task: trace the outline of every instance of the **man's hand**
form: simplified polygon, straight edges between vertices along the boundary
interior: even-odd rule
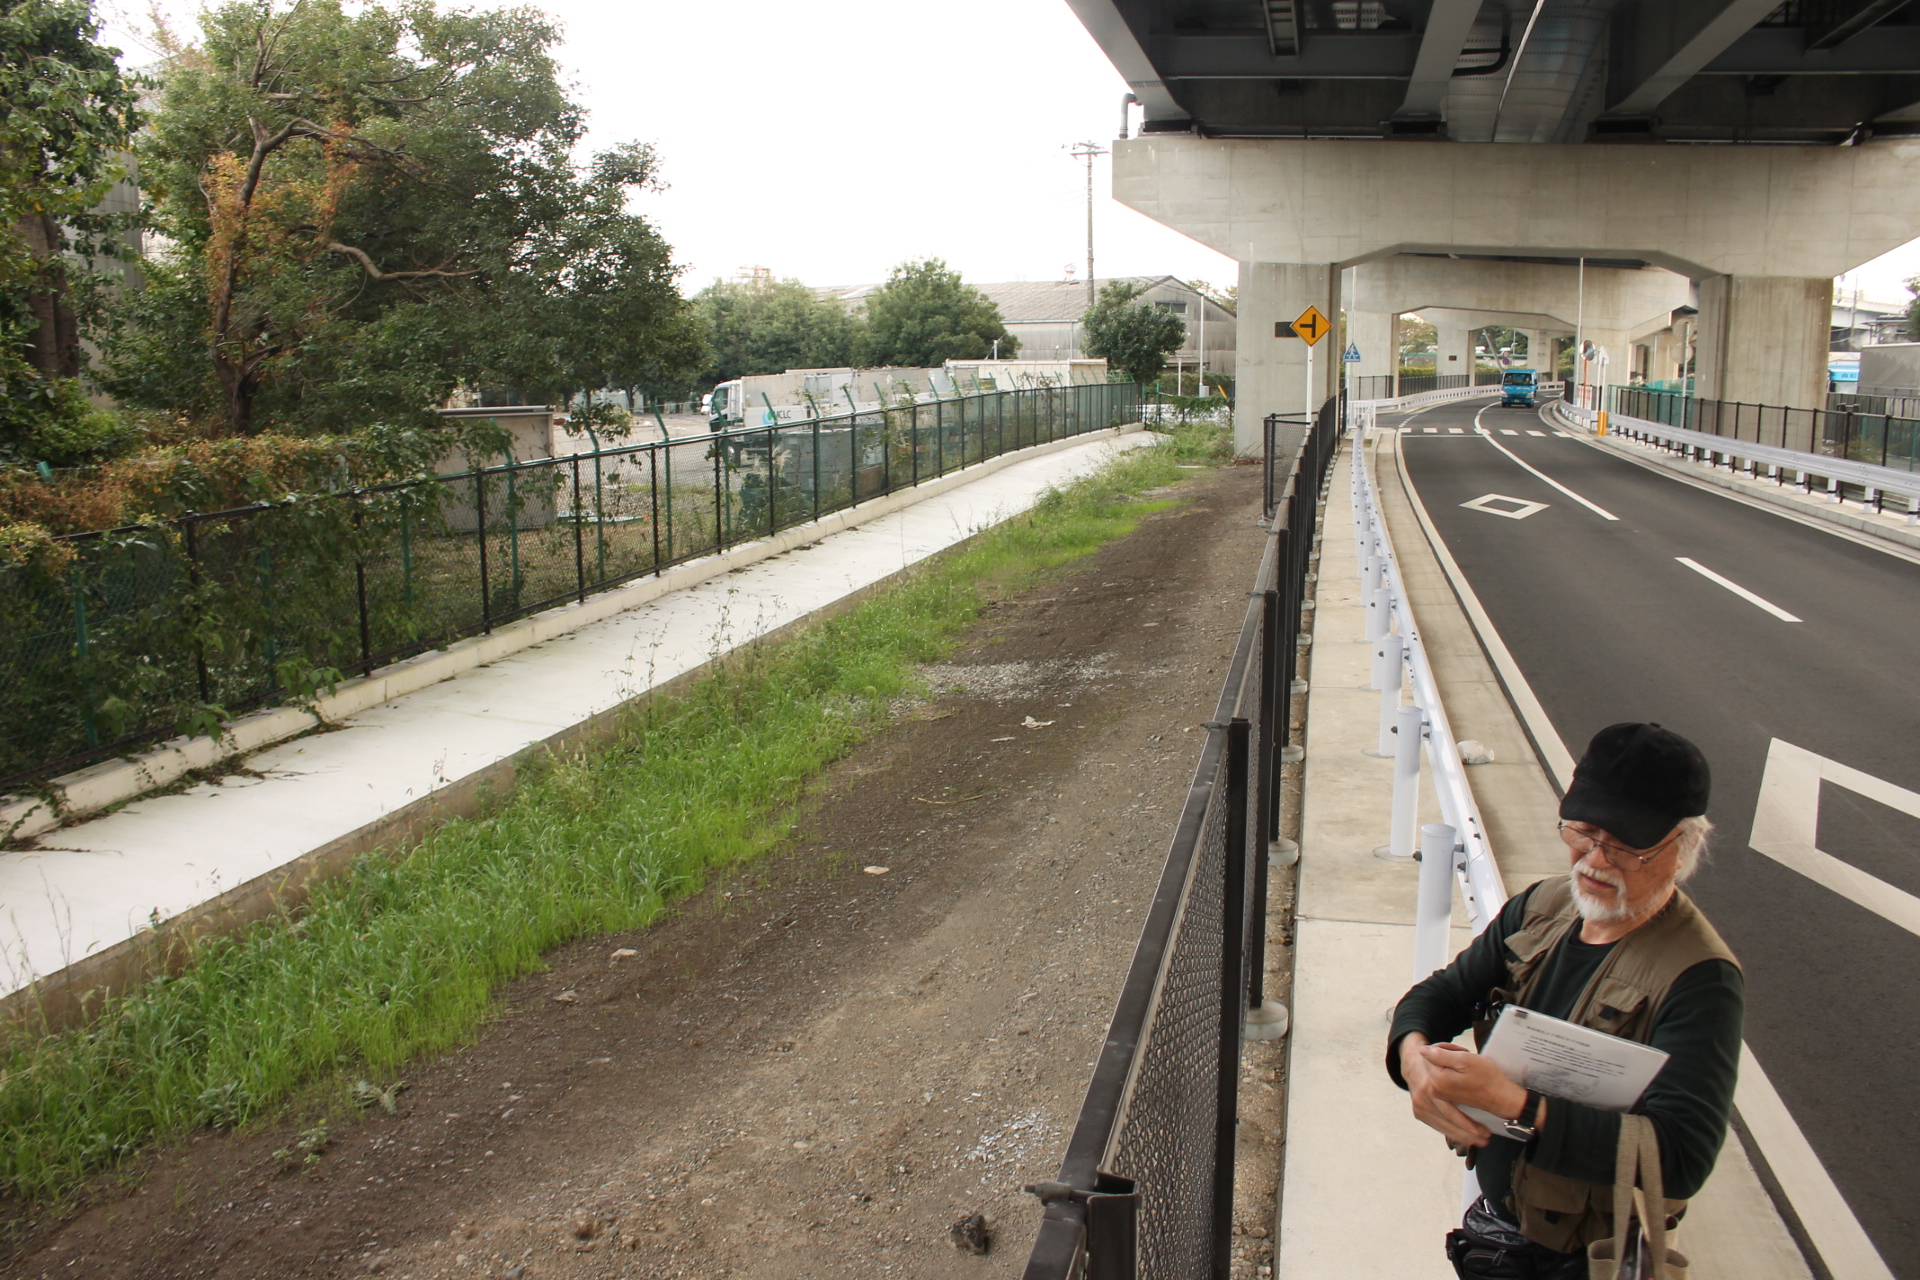
[[[1526,1090],[1505,1077],[1498,1067],[1485,1057],[1453,1045],[1431,1045],[1421,1033],[1410,1033],[1400,1041],[1401,1072],[1410,1089],[1415,1117],[1461,1146],[1484,1146],[1490,1139],[1488,1130],[1458,1109],[1468,1105],[1508,1119],[1518,1118],[1525,1105]],[[1544,1121],[1544,1101],[1536,1125]]]

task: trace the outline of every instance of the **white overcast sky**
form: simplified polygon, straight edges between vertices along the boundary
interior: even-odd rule
[[[640,200],[685,263],[687,292],[752,265],[818,285],[876,282],[896,263],[914,256],[942,256],[973,282],[1061,279],[1069,262],[1085,271],[1085,169],[1064,148],[1085,139],[1107,146],[1115,134],[1125,85],[1062,0],[976,0],[964,7],[898,0],[736,0],[708,5],[648,0],[543,0],[564,30],[559,60],[589,114],[591,147],[635,139],[655,144],[669,190]],[[1166,273],[1228,285],[1237,278],[1233,261],[1108,199],[1109,172],[1105,158],[1094,161],[1095,268],[1101,276]],[[1920,240],[1845,276],[1843,295],[1858,282],[1866,299],[1904,300],[1906,278],[1920,274]],[[129,65],[152,61],[139,36],[144,0],[102,0],[101,13]],[[199,4],[159,0],[186,34]]]

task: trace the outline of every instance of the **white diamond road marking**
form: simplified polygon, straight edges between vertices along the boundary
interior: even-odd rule
[[[1549,504],[1490,493],[1461,504],[1465,508],[1517,520],[1524,519],[1547,508]],[[1512,504],[1511,510],[1493,504]]]
[[[1676,557],[1677,561],[1711,581],[1785,622],[1798,623],[1801,619],[1758,595],[1687,557]]]

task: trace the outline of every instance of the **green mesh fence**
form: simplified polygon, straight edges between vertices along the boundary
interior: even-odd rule
[[[68,562],[0,568],[0,786],[64,771],[315,688],[504,623],[1019,449],[1141,419],[1137,384],[1114,383],[989,393],[618,448],[62,538]]]

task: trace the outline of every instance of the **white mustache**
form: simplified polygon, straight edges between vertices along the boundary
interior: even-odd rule
[[[1619,892],[1624,892],[1625,888],[1624,876],[1612,867],[1594,868],[1583,865],[1579,869],[1580,874],[1607,885]]]

